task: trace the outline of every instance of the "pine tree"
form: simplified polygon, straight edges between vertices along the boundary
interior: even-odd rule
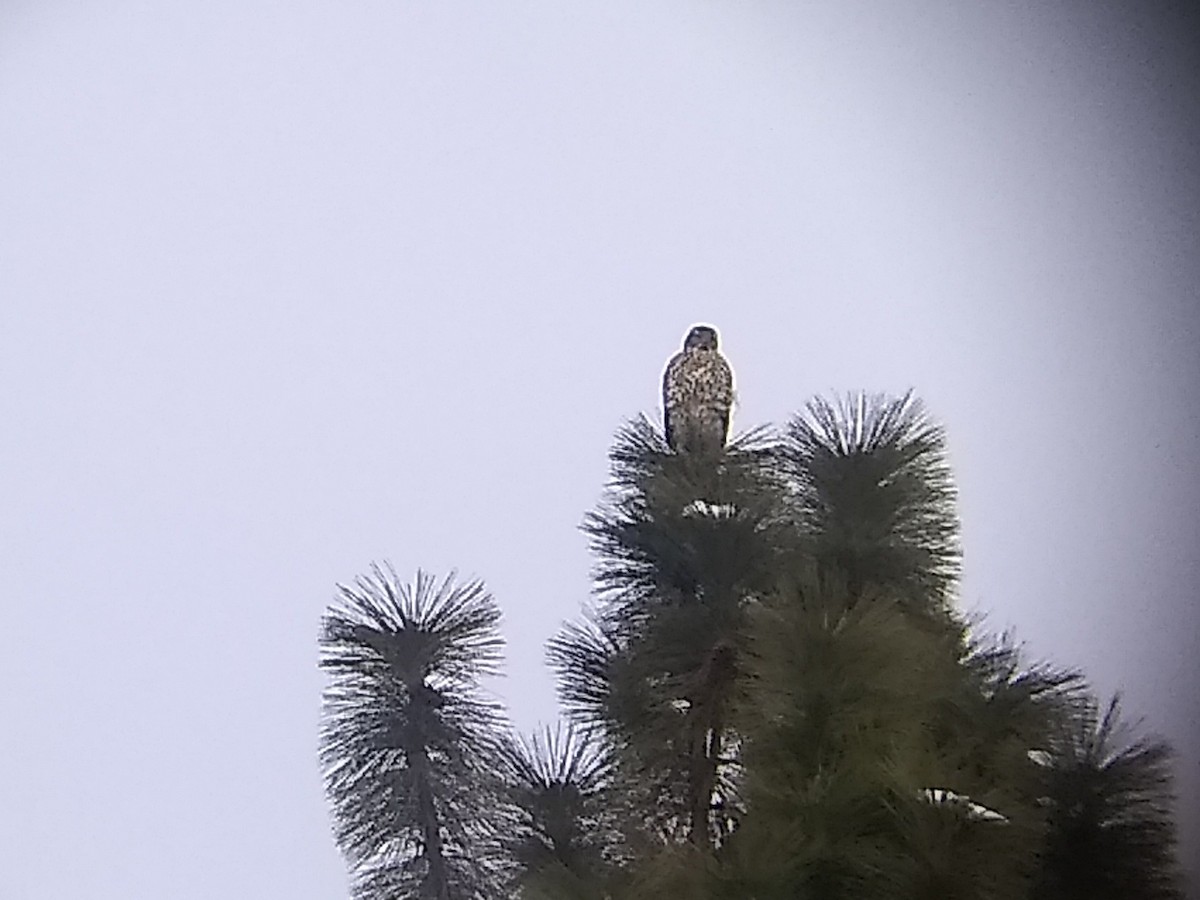
[[[619,434],[612,453],[612,480],[601,506],[583,524],[598,558],[596,599],[589,621],[566,627],[549,645],[550,664],[559,672],[563,705],[578,722],[602,734],[612,756],[614,789],[630,808],[640,811],[627,838],[632,844],[661,849],[688,842],[703,855],[717,848],[735,825],[738,814],[736,740],[729,723],[748,600],[773,573],[783,545],[772,536],[781,531],[780,495],[763,432],[736,441],[719,457],[673,454],[659,429],[643,418],[627,425]]]
[[[499,708],[480,694],[479,678],[495,672],[500,657],[499,608],[479,581],[458,585],[450,575],[440,583],[421,571],[411,584],[400,584],[394,571],[377,567],[350,586],[340,586],[341,602],[326,615],[321,639],[322,665],[332,676],[324,698],[320,756],[334,815],[336,838],[351,867],[355,900],[390,900],[399,896],[437,900],[492,900],[503,895],[505,860],[498,838],[505,810],[495,774],[501,762],[502,721]]]
[[[955,610],[961,564],[956,498],[943,433],[915,398],[859,395],[811,401],[779,434],[757,429],[716,452],[675,452],[645,417],[626,423],[613,442],[610,485],[583,525],[596,558],[594,597],[583,618],[565,625],[547,647],[568,724],[524,740],[506,735],[499,709],[480,694],[477,681],[499,662],[498,608],[479,583],[460,586],[420,574],[410,587],[379,568],[347,589],[324,623],[322,664],[331,672],[322,735],[322,758],[339,841],[353,871],[356,898],[623,900],[676,897],[739,900],[1060,900],[1122,898],[1173,900],[1182,897],[1174,848],[1169,748],[1156,738],[1134,739],[1121,725],[1115,699],[1103,714],[1079,672],[1026,660],[1010,636],[989,637]]]
[[[761,431],[735,442],[718,458],[671,453],[646,419],[629,424],[613,444],[613,481],[599,509],[584,521],[597,556],[597,594],[589,618],[565,627],[549,648],[566,711],[610,742],[616,792],[637,823],[627,896],[1029,898],[1037,878],[1048,878],[1044,858],[1056,832],[1041,754],[1054,745],[1086,706],[1086,684],[1078,672],[1025,662],[1009,638],[976,637],[954,608],[961,559],[955,498],[943,434],[911,395],[895,398],[861,395],[814,401],[791,421],[778,443]]]

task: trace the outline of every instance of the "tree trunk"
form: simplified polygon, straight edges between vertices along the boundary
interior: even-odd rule
[[[689,795],[690,819],[689,840],[699,848],[712,850],[710,826],[710,817],[716,772],[716,760],[710,753],[710,743],[708,737],[711,731],[706,722],[696,722],[694,728],[690,760]]]
[[[451,900],[449,881],[440,831],[440,823],[433,797],[433,788],[428,758],[424,746],[419,745],[409,750],[410,762],[416,778],[417,797],[424,851],[429,865],[429,871],[423,895],[440,900]]]

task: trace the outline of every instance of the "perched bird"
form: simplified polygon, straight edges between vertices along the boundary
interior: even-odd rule
[[[687,333],[682,350],[667,363],[663,378],[664,427],[668,445],[677,452],[717,454],[725,447],[733,401],[733,377],[729,364],[718,349],[718,335],[713,327],[698,324]]]

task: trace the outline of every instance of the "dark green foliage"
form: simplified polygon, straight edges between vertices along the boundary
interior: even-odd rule
[[[549,654],[568,714],[600,730],[613,747],[613,786],[626,806],[641,811],[640,828],[626,833],[634,852],[622,897],[1025,899],[1050,882],[1060,818],[1055,818],[1039,751],[1062,745],[1063,727],[1086,709],[1085,683],[1076,672],[1024,663],[1010,640],[968,639],[969,626],[952,610],[961,563],[956,500],[942,432],[910,394],[896,399],[858,394],[832,402],[816,398],[791,421],[778,445],[761,431],[731,445],[721,458],[672,454],[649,421],[633,421],[619,433],[612,453],[613,479],[600,507],[584,521],[597,557],[595,605],[586,621],[567,626],[551,643]]]
[[[1023,859],[1035,857],[1044,817],[1041,771],[1035,760],[1037,749],[1048,747],[1061,722],[1083,702],[1085,683],[1079,673],[1042,664],[1026,665],[1008,635],[995,639],[983,636],[972,640],[947,669],[932,700],[929,759],[933,768],[926,775],[927,780],[1001,814],[1007,823],[1006,843],[1024,842]],[[1028,876],[1029,866],[1019,867]]]
[[[942,434],[915,399],[860,395],[811,401],[777,440],[761,429],[734,440],[720,454],[675,453],[647,418],[627,422],[611,449],[611,480],[598,508],[583,521],[596,558],[594,602],[582,620],[565,625],[547,649],[571,727],[524,740],[498,738],[499,712],[476,693],[477,678],[496,664],[498,611],[479,585],[434,587],[423,575],[410,591],[380,571],[349,589],[326,621],[323,664],[332,671],[321,748],[340,842],[353,867],[358,897],[515,898],[522,900],[1082,900],[1179,898],[1168,749],[1161,741],[1126,739],[1114,701],[1102,715],[1079,673],[1024,661],[1010,638],[980,637],[953,608],[961,558],[954,486]]]
[[[964,648],[881,589],[854,592],[845,581],[814,571],[808,578],[789,581],[755,608],[744,698],[737,723],[744,740],[746,814],[725,871],[731,897],[745,890],[758,897],[885,898],[1023,898],[1028,892],[1030,861],[1037,851],[1039,813],[1029,749],[1045,738],[1056,702],[1072,682],[1070,676],[1020,666],[1015,652],[1005,648],[1003,666],[994,663],[991,650]],[[1005,719],[1003,710],[1021,705],[1018,696],[1042,710],[1019,708],[1017,717]]]
[[[973,639],[954,658],[939,654],[941,671],[925,696],[930,705],[919,778],[929,792],[943,799],[919,809],[917,819],[905,826],[905,850],[914,863],[914,896],[980,898],[1027,898],[1044,830],[1045,810],[1036,750],[1047,746],[1059,724],[1082,700],[1084,684],[1077,672],[1024,663],[1017,649],[1007,637]]]
[[[939,678],[936,639],[911,623],[900,605],[881,595],[856,595],[843,582],[816,577],[783,585],[756,606],[745,696],[736,722],[744,736],[746,817],[731,843],[730,896],[850,898],[897,897],[910,879],[910,862],[901,850],[905,837],[901,824],[916,817],[922,787],[921,773],[932,690]]]
[[[720,605],[718,594],[727,595],[770,576],[775,568],[776,544],[763,535],[781,530],[780,487],[773,470],[774,454],[762,429],[734,440],[721,457],[680,455],[669,450],[660,431],[643,417],[629,423],[619,431],[610,455],[613,475],[599,510],[585,516],[584,527],[597,559],[595,577],[601,615],[610,633],[635,635],[666,606],[706,595]]]
[[[571,726],[546,730],[530,739],[513,739],[506,748],[506,780],[510,800],[516,812],[513,826],[503,841],[515,862],[520,896],[526,900],[600,900],[612,890],[623,853],[618,807],[607,793],[612,772],[604,749],[580,730]]]
[[[920,402],[908,394],[898,399],[859,393],[832,402],[816,397],[788,425],[780,455],[790,488],[789,511],[810,555],[824,568],[841,574],[854,589],[870,583],[885,587],[917,608],[943,614],[953,597],[961,565],[955,490],[947,458],[943,430],[929,419]]]
[[[597,558],[595,610],[590,623],[568,627],[550,644],[549,659],[559,673],[565,707],[581,723],[603,729],[613,748],[615,789],[624,789],[631,804],[643,806],[642,838],[670,843],[688,839],[700,845],[716,845],[732,825],[737,809],[728,708],[735,681],[747,599],[772,579],[785,550],[779,485],[774,472],[773,455],[762,431],[739,438],[717,457],[673,453],[656,427],[643,418],[632,422],[619,432],[612,454],[612,481],[599,510],[584,519]]]
[[[1134,738],[1120,720],[1119,697],[1114,697],[1101,715],[1100,706],[1093,697],[1076,709],[1074,715],[1063,721],[1046,757],[1045,787],[1048,801],[1048,826],[1035,900],[1170,900],[1183,897],[1180,871],[1176,861],[1170,747],[1159,738]]]
[[[397,897],[480,900],[498,895],[503,858],[495,835],[502,807],[495,782],[501,720],[498,708],[479,695],[478,678],[496,670],[501,648],[498,607],[479,582],[456,586],[451,575],[439,584],[420,571],[412,585],[399,584],[393,571],[374,567],[372,574],[340,588],[341,602],[324,618],[321,664],[332,676],[325,693],[320,756],[334,815],[336,838],[353,871],[355,898],[375,900]]]

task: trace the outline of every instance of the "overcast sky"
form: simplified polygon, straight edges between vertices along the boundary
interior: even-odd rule
[[[737,429],[784,420],[816,392],[916,390],[945,427],[961,493],[966,568],[962,606],[1024,639],[1033,657],[1084,668],[1100,691],[1123,690],[1129,714],[1176,742],[1188,858],[1200,859],[1200,559],[1200,223],[1200,41],[1195,14],[1120,12],[1170,4],[1095,2],[526,2],[506,4],[252,0],[161,3],[0,0],[0,580],[6,636],[0,664],[0,890],[5,900],[347,897],[344,867],[333,843],[315,755],[322,675],[316,670],[318,621],[335,590],[377,561],[483,577],[504,609],[509,674],[498,689],[523,729],[557,714],[542,645],[587,597],[589,557],[578,523],[602,491],[609,439],[625,417],[657,410],[661,368],[693,322],[715,324],[738,377]]]

